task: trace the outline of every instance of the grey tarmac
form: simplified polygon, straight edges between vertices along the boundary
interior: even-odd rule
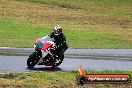
[[[89,59],[79,58],[81,59],[77,58],[64,58],[64,60],[60,66],[54,69],[50,67],[47,67],[43,65],[39,66],[41,65],[37,65],[32,69],[28,69],[26,63],[28,56],[6,56],[0,55],[0,71],[1,73],[22,72],[28,72],[45,71],[78,71],[79,66],[81,66],[81,65],[87,70],[132,70],[132,61],[116,60],[112,60],[96,59]]]
[[[132,60],[132,49],[68,49],[65,53],[65,57],[70,58],[87,58],[91,59],[89,58],[96,59],[112,59],[116,60],[114,59],[120,60],[118,59],[122,60],[126,59],[124,60]],[[0,47],[0,55],[8,55],[8,56],[12,55],[13,57],[13,55],[18,56],[29,56],[33,51],[34,53],[34,48],[16,48],[4,47]]]
[[[132,70],[132,49],[69,49],[65,52],[65,56],[64,60],[60,66],[54,69],[50,68],[52,67],[47,67],[43,65],[39,66],[40,65],[36,65],[33,69],[28,69],[26,65],[26,60],[27,62],[28,56],[35,50],[32,48],[17,48],[1,47],[0,50],[0,72],[6,73],[15,72],[26,72],[43,71],[77,71],[79,66],[81,66],[81,65],[87,70]]]

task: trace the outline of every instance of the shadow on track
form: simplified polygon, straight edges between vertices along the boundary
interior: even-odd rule
[[[27,70],[36,71],[62,71],[62,69],[58,67],[53,68],[51,67],[40,67],[28,68],[27,66]]]

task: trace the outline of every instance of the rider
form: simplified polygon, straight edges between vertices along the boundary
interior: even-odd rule
[[[50,37],[55,39],[56,47],[56,53],[54,53],[54,55],[61,56],[68,48],[66,41],[66,37],[65,36],[62,32],[62,27],[58,25],[54,27],[54,32],[53,32],[49,35]]]

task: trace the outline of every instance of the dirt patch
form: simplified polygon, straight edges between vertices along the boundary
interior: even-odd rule
[[[8,79],[12,79],[19,80],[25,79],[26,75],[24,74],[14,74],[11,73],[7,74],[0,74],[0,78]]]

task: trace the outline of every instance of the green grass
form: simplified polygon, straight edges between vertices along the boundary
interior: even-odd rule
[[[126,5],[130,5],[131,6],[132,1],[130,0],[125,0],[127,1],[121,0],[49,0],[51,1],[43,0],[17,0],[20,1],[24,1],[38,3],[52,5],[61,6],[66,4],[64,3],[68,4],[72,4],[70,5],[77,3],[88,3],[92,2],[98,4],[104,4],[110,5],[114,6],[112,5],[117,6]]]
[[[12,88],[16,87],[19,88],[17,87],[22,88],[51,88],[55,87],[59,88],[74,87],[76,86],[76,81],[75,83],[76,77],[76,73],[68,72],[36,72],[38,73],[32,72],[34,73],[14,73],[0,74],[0,86],[1,88],[4,87],[14,87]]]
[[[1,33],[0,38],[1,36],[1,42],[0,40],[1,47],[9,46],[12,47],[32,47],[33,45],[34,40],[38,38],[43,36],[44,35],[45,35],[49,32],[50,33],[49,29],[45,28],[33,27],[29,25],[26,25],[22,23],[18,23],[17,21],[17,24],[14,20],[14,22],[11,22],[7,20],[8,21],[3,20],[3,22],[1,19],[0,24],[1,28],[0,29],[1,29]]]
[[[62,88],[66,88],[68,87],[73,88],[77,87],[76,80],[76,78],[78,74],[78,72],[61,72],[59,71],[55,72],[50,71],[46,72],[41,72],[25,73],[8,73],[0,74],[0,87],[3,88],[7,87],[10,88],[37,88],[35,87],[40,88],[55,88],[53,87]],[[128,74],[132,76],[132,71],[110,71],[106,70],[102,71],[95,71],[91,70],[86,72],[88,73],[86,74]],[[113,86],[117,85],[115,86],[119,86],[122,84],[98,84],[90,85],[91,84],[85,86],[90,86],[94,87],[93,86],[97,88],[102,88],[100,87],[107,88],[116,88]],[[121,86],[130,85],[131,85],[131,83],[129,84],[125,84]]]
[[[0,3],[0,47],[33,47],[33,44],[34,40],[41,37],[51,33],[54,26],[60,24],[63,28],[65,30],[63,30],[67,38],[67,42],[70,48],[132,48],[132,34],[131,36],[132,30],[132,5],[131,0],[77,0],[44,0],[14,0],[10,1],[6,0],[1,0]]]

